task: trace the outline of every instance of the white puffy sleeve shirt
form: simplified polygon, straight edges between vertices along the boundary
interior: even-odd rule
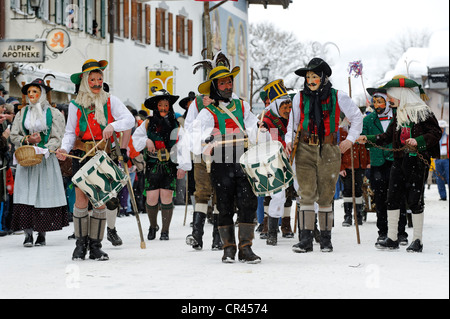
[[[338,90],[337,98],[339,105],[340,109],[345,115],[348,119],[351,124],[347,139],[354,143],[361,133],[363,125],[363,116],[360,110],[357,106],[348,95],[344,92]],[[288,124],[286,137],[285,139],[286,143],[292,143],[295,137],[300,120],[300,92],[294,96],[292,108],[289,118],[289,124]]]
[[[111,112],[111,116],[115,119],[114,122],[110,123],[113,127],[115,132],[120,132],[128,130],[133,128],[135,124],[135,120],[132,114],[120,100],[120,99],[110,94]],[[66,128],[62,143],[61,149],[65,149],[69,153],[72,149],[76,139],[75,130],[77,126],[78,122],[77,113],[78,108],[72,103],[70,103],[69,106]]]

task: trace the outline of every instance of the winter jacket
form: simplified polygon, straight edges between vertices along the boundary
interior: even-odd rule
[[[372,135],[383,134],[384,132],[383,128],[380,121],[377,112],[372,112],[364,118],[363,122],[363,126],[362,135]],[[393,152],[380,149],[373,146],[367,143],[365,148],[368,148],[370,152],[370,162],[371,166],[381,166],[387,161],[393,161],[394,157]],[[392,142],[384,146],[385,148],[392,149]]]
[[[411,138],[415,138],[417,142],[417,151],[429,160],[430,157],[437,158],[440,156],[439,140],[440,140],[442,133],[441,129],[435,116],[431,115],[424,121],[418,123],[414,123],[411,129],[411,133],[410,134]],[[393,120],[387,129],[385,133],[377,135],[367,135],[368,140],[378,145],[385,146],[392,142],[393,149],[398,149],[402,147],[400,136],[401,130],[397,130],[397,115],[394,114]],[[394,154],[394,158],[403,158],[405,153],[402,151],[396,151]]]

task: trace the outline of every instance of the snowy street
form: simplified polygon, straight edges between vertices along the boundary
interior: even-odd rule
[[[254,252],[262,258],[262,264],[252,265],[239,263],[225,264],[221,263],[222,251],[210,251],[212,226],[206,223],[203,251],[195,251],[185,244],[185,238],[191,231],[189,223],[192,219],[192,206],[188,208],[187,226],[183,226],[184,206],[176,206],[170,230],[170,241],[160,241],[158,231],[156,240],[146,242],[146,249],[141,249],[136,219],[132,216],[117,219],[116,227],[125,244],[114,248],[105,238],[102,249],[109,254],[110,261],[97,261],[89,260],[74,262],[71,257],[76,241],[66,239],[73,231],[72,224],[61,231],[47,233],[47,246],[27,248],[22,247],[23,234],[0,237],[0,299],[19,298],[36,298],[75,299],[79,298],[146,299],[261,299],[342,298],[425,299],[430,298],[449,299],[449,201],[440,201],[436,185],[425,191],[424,253],[407,253],[402,245],[398,251],[379,251],[374,246],[377,236],[375,213],[368,213],[367,221],[360,228],[361,244],[357,244],[355,226],[342,228],[343,213],[342,200],[335,201],[335,225],[332,235],[333,253],[320,252],[319,245],[315,244],[313,252],[304,254],[292,253],[291,246],[297,243],[297,234],[292,240],[278,236],[278,247],[267,246],[256,232],[253,248]],[[147,237],[149,221],[146,215],[141,214],[140,218],[145,238]],[[407,228],[410,241],[412,237],[412,228]]]

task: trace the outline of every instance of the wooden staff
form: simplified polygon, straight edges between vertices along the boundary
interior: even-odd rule
[[[185,198],[186,196],[185,201],[185,212],[183,225],[184,227],[186,223],[187,211],[188,203],[189,199],[188,196],[189,198],[188,185],[188,172],[186,172],[186,177],[185,175],[186,181],[186,187]]]
[[[20,109],[26,106],[26,95],[22,93],[22,103],[20,107],[18,108]],[[22,86],[23,87],[24,87],[26,83],[23,81],[21,82]]]
[[[120,150],[120,144],[119,144],[115,133],[113,133],[113,135],[115,143],[115,148],[116,154],[124,169],[128,177],[127,185],[130,197],[134,212],[137,222],[141,243],[140,244],[141,249],[145,249],[146,245],[144,239],[140,220],[139,216],[139,212],[137,206],[132,185],[131,180],[128,169],[128,166],[123,159],[123,157]]]
[[[351,153],[351,161],[352,181],[352,195],[353,209],[353,213],[355,222],[355,226],[357,237],[357,243],[360,244],[360,238],[359,227],[357,217],[356,205],[355,194],[355,183],[354,168],[353,149],[353,145],[350,149]]]
[[[52,105],[51,92],[51,90],[50,90],[46,93],[47,99],[50,105]],[[50,86],[50,80],[46,80],[46,83],[49,88]]]
[[[357,219],[356,205],[355,194],[355,184],[354,167],[353,148],[353,144],[350,149],[351,154],[351,162],[352,182],[352,194],[353,212],[355,224],[356,233],[357,237],[357,243],[360,244],[360,238],[359,227]],[[348,78],[349,84],[349,96],[351,99],[351,79],[350,77]]]
[[[301,122],[299,122],[299,124],[297,128],[297,130],[294,141],[293,149],[289,159],[290,164],[292,165],[295,157],[295,153],[296,153],[299,141],[299,135],[301,127]],[[297,230],[298,216],[298,209],[299,205],[296,203],[295,215],[294,224],[294,232],[295,234]]]
[[[258,144],[259,134],[261,130],[261,125],[258,129],[256,139],[256,144]],[[261,122],[263,122],[266,110],[264,109],[261,116]]]

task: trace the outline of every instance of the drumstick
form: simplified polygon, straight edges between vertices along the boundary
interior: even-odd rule
[[[261,130],[261,125],[258,129],[256,139],[256,144],[258,144],[258,142],[259,134]],[[261,122],[263,122],[265,114],[265,111],[267,110],[264,109],[261,116]]]
[[[64,156],[77,159],[81,160],[82,158],[77,156],[68,154],[64,154]],[[56,151],[49,150],[50,153],[56,153]]]
[[[219,141],[217,142],[219,146],[220,145],[227,144],[237,142],[243,142],[247,141],[247,138],[240,138],[242,139],[231,140],[233,139],[223,141]],[[202,146],[204,146],[210,143],[203,143]]]
[[[81,162],[95,150],[97,149],[97,146],[101,144],[104,140],[103,138],[102,140],[101,140],[90,150],[85,154],[83,158],[80,159],[80,163]]]

